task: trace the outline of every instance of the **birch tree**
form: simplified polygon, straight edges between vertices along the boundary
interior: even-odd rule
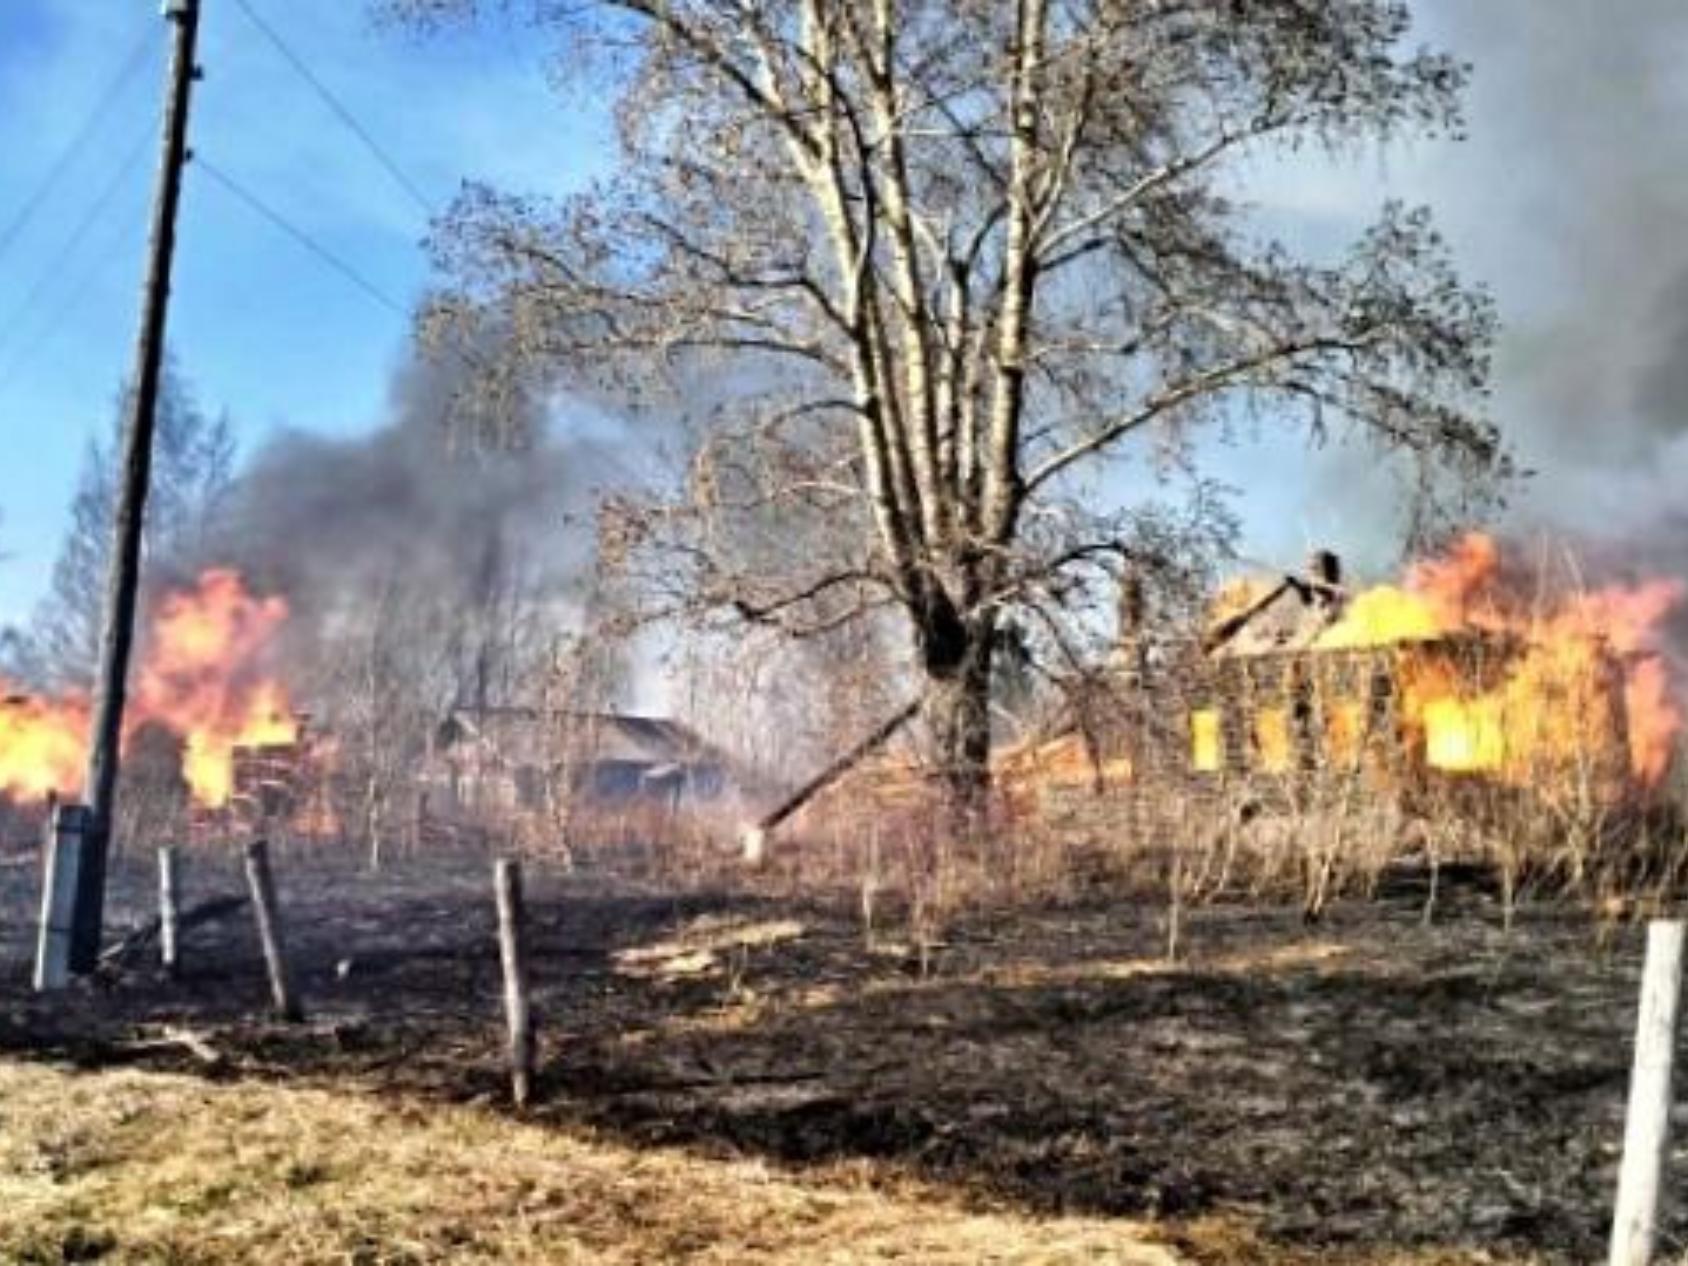
[[[804,636],[888,607],[903,616],[944,766],[963,800],[981,787],[989,756],[992,659],[1004,619],[1061,620],[1074,586],[1132,560],[1136,508],[1099,495],[1105,463],[1185,451],[1200,429],[1251,423],[1321,436],[1344,427],[1469,491],[1493,488],[1511,471],[1501,439],[1482,413],[1494,317],[1485,295],[1461,283],[1426,212],[1392,204],[1336,259],[1306,259],[1259,235],[1236,176],[1244,158],[1460,133],[1466,68],[1442,53],[1410,47],[1408,0],[506,0],[558,42],[565,94],[609,94],[617,131],[614,173],[584,192],[555,200],[469,185],[433,238],[442,280],[423,322],[436,335],[497,321],[526,359],[633,405],[690,400],[701,382],[713,393],[684,490],[671,501],[632,507],[628,549],[662,540],[684,565],[669,574],[704,605]],[[734,560],[728,512],[827,522],[832,547],[752,568]],[[385,0],[385,7],[423,25],[476,16],[475,0]]]
[[[120,392],[109,433],[88,442],[69,509],[69,521],[54,564],[48,597],[39,605],[28,634],[34,671],[54,687],[84,689],[92,684],[97,667],[112,529],[118,493],[122,419],[130,412],[130,390]],[[161,570],[199,565],[206,558],[234,478],[236,443],[230,417],[205,414],[173,359],[166,359],[154,445],[152,484],[147,506],[144,545],[149,579]]]

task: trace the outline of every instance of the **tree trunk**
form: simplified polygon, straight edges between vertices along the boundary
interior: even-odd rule
[[[935,744],[949,805],[958,829],[971,831],[982,823],[990,777],[992,656],[994,647],[994,618],[985,615],[963,620],[952,618],[924,622],[918,627],[922,662],[928,681],[926,716]]]

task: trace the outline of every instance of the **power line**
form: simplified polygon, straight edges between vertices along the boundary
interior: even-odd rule
[[[304,60],[254,8],[248,0],[235,0],[236,4],[259,31],[306,82],[349,130],[358,138],[387,173],[430,218],[436,213],[433,201],[403,171],[371,133],[311,69]]]
[[[107,112],[139,68],[152,41],[153,30],[150,25],[142,31],[139,39],[78,129],[70,143],[55,161],[44,178],[0,233],[0,256],[4,253],[56,187]]]
[[[23,300],[13,310],[6,329],[15,331],[21,328],[22,321],[61,276],[63,268],[120,191],[145,151],[151,132],[149,128],[139,139],[115,170],[112,178],[102,189],[56,252]],[[7,342],[4,332],[0,332],[0,346]]]
[[[287,220],[284,216],[202,156],[196,155],[193,164],[227,191],[332,268],[382,306],[407,319],[410,315],[405,307],[364,276],[354,267],[303,230]]]
[[[57,333],[66,319],[80,306],[93,282],[102,275],[121,250],[131,245],[138,224],[119,219],[116,223],[117,232],[106,235],[71,280],[62,284],[63,300],[15,344],[17,354],[0,358],[0,392],[16,378],[17,371],[31,360]]]

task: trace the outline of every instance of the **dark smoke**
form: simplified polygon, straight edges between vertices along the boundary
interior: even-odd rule
[[[1415,36],[1471,62],[1468,140],[1389,152],[1335,170],[1298,166],[1286,202],[1322,245],[1348,240],[1388,196],[1430,205],[1446,230],[1462,274],[1493,289],[1502,319],[1492,409],[1532,477],[1516,492],[1502,528],[1526,535],[1548,531],[1595,547],[1595,552],[1682,574],[1688,571],[1688,523],[1678,508],[1688,476],[1688,6],[1677,0],[1417,0]],[[1308,464],[1300,453],[1268,454],[1288,486],[1254,517],[1263,551],[1295,558],[1307,532],[1353,555],[1383,558],[1399,547],[1399,480],[1378,476],[1379,462],[1359,447],[1333,447]]]
[[[598,417],[565,416],[537,391],[501,403],[507,447],[491,447],[463,427],[464,393],[477,389],[467,363],[418,357],[397,373],[391,391],[390,420],[371,434],[345,439],[287,430],[270,439],[241,473],[210,556],[196,563],[237,566],[257,593],[281,593],[291,604],[283,654],[308,676],[319,675],[325,648],[378,609],[384,619],[409,622],[405,638],[446,642],[476,636],[472,627],[513,606],[545,610],[552,628],[565,628],[574,620],[592,574],[595,490],[620,478],[613,427]]]
[[[1456,201],[1474,265],[1492,272],[1513,330],[1503,363],[1503,404],[1550,481],[1549,460],[1585,457],[1620,473],[1688,430],[1688,128],[1688,78],[1682,71],[1688,44],[1688,8],[1671,0],[1638,0],[1616,7],[1593,0],[1486,0],[1482,5],[1439,0],[1430,12],[1477,68],[1473,144],[1438,184],[1444,201]]]

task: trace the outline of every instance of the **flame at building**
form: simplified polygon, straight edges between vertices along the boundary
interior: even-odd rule
[[[183,743],[182,777],[197,805],[220,808],[231,795],[233,750],[244,745],[293,742],[298,732],[285,686],[266,671],[265,659],[289,612],[284,598],[252,596],[238,572],[213,568],[201,574],[192,586],[167,592],[158,603],[149,622],[125,717],[125,745],[144,727],[159,726],[177,736]],[[50,698],[16,693],[0,680],[0,793],[23,799],[41,799],[51,793],[72,794],[80,787],[86,768],[91,702],[81,694]]]
[[[1682,603],[1685,588],[1673,579],[1593,586],[1576,582],[1576,568],[1525,565],[1489,536],[1472,533],[1441,556],[1413,565],[1397,583],[1354,589],[1343,583],[1334,556],[1318,555],[1307,573],[1231,583],[1223,588],[1196,637],[1173,629],[1162,639],[1126,637],[1110,669],[1073,698],[1043,735],[999,753],[995,762],[1008,803],[1018,812],[1075,812],[1086,795],[1124,815],[1183,808],[1230,794],[1293,810],[1328,790],[1342,806],[1390,804],[1409,810],[1456,803],[1473,812],[1500,812],[1528,801],[1559,808],[1651,803],[1672,766],[1684,719],[1665,628]],[[1443,801],[1456,788],[1480,793]],[[1487,802],[1484,787],[1505,793]]]
[[[1510,649],[1495,680],[1475,683],[1440,655],[1416,656],[1402,666],[1403,720],[1423,733],[1424,759],[1431,767],[1455,773],[1479,773],[1521,785],[1545,770],[1600,756],[1615,741],[1626,750],[1629,771],[1642,785],[1656,785],[1667,771],[1683,720],[1663,653],[1663,624],[1684,596],[1681,582],[1660,579],[1631,586],[1554,590],[1543,583],[1525,588],[1504,579],[1500,547],[1491,537],[1466,535],[1446,556],[1414,565],[1401,585],[1379,586],[1356,594],[1339,620],[1316,639],[1315,650],[1386,647],[1474,634]]]

